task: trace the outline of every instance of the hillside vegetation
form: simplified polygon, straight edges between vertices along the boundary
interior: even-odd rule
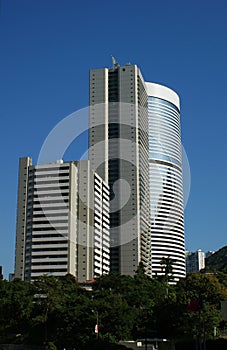
[[[208,272],[222,272],[227,273],[227,246],[225,246],[206,259],[206,266],[205,271]]]

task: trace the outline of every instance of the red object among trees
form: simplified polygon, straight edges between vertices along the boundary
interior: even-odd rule
[[[189,311],[195,311],[193,312],[201,310],[202,306],[202,304],[200,300],[196,299],[192,299],[189,304],[190,305],[187,305],[186,309]]]

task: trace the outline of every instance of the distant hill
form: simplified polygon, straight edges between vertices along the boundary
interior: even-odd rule
[[[216,252],[206,259],[206,266],[205,271],[208,272],[222,272],[227,273],[227,245]]]

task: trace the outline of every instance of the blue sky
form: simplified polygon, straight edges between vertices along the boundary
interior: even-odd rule
[[[189,1],[175,0],[108,1],[42,0],[0,0],[0,117],[1,122],[0,223],[0,261],[5,277],[13,270],[14,264],[18,164],[19,157],[30,155],[36,163],[41,146],[47,135],[56,124],[69,114],[88,105],[88,84],[89,68],[111,67],[111,55],[115,56],[121,65],[129,61],[140,67],[145,80],[166,85],[178,92],[181,98],[182,138],[184,147],[188,156],[191,172],[191,187],[190,196],[185,212],[185,228],[186,248],[193,251],[199,248],[206,250],[216,250],[227,244],[226,235],[226,175],[227,171],[226,156],[226,136],[227,56],[227,2],[223,0],[193,0]],[[71,155],[75,159],[80,156],[81,148],[76,146]],[[81,139],[83,150],[86,146],[86,139]]]

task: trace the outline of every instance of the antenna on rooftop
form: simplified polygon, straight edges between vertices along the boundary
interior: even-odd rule
[[[120,67],[120,66],[116,60],[115,57],[111,56],[112,58],[112,62],[113,68],[117,68]]]

